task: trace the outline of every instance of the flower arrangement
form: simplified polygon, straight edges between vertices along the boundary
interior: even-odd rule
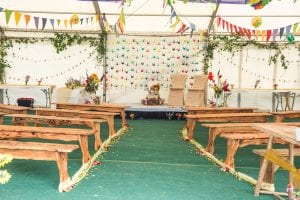
[[[101,80],[98,78],[97,74],[94,73],[89,76],[87,76],[87,78],[85,82],[85,90],[88,92],[96,92],[97,89],[98,91],[99,84]]]
[[[222,79],[222,76],[219,69],[219,71],[217,73],[216,80],[212,72],[209,72],[208,76],[209,84],[209,85],[213,90],[214,91],[213,100],[209,100],[211,105],[220,107],[223,106],[227,106],[227,98],[230,93],[227,92],[230,92],[229,83],[225,80]]]
[[[67,88],[74,89],[81,87],[85,86],[84,85],[83,81],[79,79],[75,79],[71,77],[65,82],[65,85]]]
[[[4,184],[8,182],[11,177],[10,173],[5,170],[0,170],[0,184]],[[7,154],[0,154],[0,168],[7,164],[8,163],[12,161],[12,156]]]

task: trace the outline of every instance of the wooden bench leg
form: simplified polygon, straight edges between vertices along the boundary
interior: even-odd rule
[[[279,166],[271,162],[270,162],[267,167],[266,172],[264,176],[264,177],[263,181],[267,183],[274,184],[274,181],[275,173],[279,168]],[[262,166],[263,161],[264,157],[263,156],[260,160],[260,166]]]
[[[206,149],[209,153],[213,154],[214,152],[214,142],[218,132],[218,129],[216,128],[210,128],[209,133],[208,143]]]
[[[82,151],[82,162],[83,164],[87,163],[90,159],[91,157],[88,150],[88,136],[86,135],[81,135],[79,139],[80,146]]]
[[[112,136],[116,134],[114,126],[114,117],[113,116],[109,116],[107,120],[109,129],[109,136]]]
[[[195,129],[196,121],[193,119],[188,118],[186,124],[187,132],[187,136],[189,139],[193,139],[194,129]]]
[[[129,129],[129,125],[127,124],[125,110],[121,110],[120,113],[122,121],[122,127],[127,129],[128,127]]]
[[[66,187],[68,182],[70,179],[68,173],[68,154],[63,152],[56,152],[56,160],[58,168],[60,179],[59,187],[59,191],[62,192],[67,189]]]
[[[284,121],[285,117],[280,115],[274,115],[273,117],[275,122],[278,122],[279,123]]]
[[[96,131],[94,134],[95,138],[95,142],[94,146],[95,150],[97,150],[101,147],[102,143],[101,136],[101,127],[100,122],[95,122],[94,124],[94,128]]]
[[[229,139],[227,142],[227,155],[225,160],[224,163],[233,168],[235,168],[234,159],[236,153],[238,149],[240,144],[240,140],[233,139]]]

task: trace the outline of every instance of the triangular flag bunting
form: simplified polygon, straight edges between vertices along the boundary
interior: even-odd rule
[[[275,41],[278,31],[278,29],[273,29],[273,34],[272,35],[273,41]]]
[[[86,22],[88,25],[89,19],[89,18],[86,18]]]
[[[80,21],[81,26],[83,24],[83,20],[85,19],[81,18]]]
[[[57,19],[57,24],[59,28],[61,21],[60,19]]]
[[[42,18],[42,30],[44,30],[47,20],[47,18]]]
[[[251,30],[250,29],[246,29],[246,31],[245,31],[248,38],[250,40],[252,35],[251,32]]]
[[[222,19],[222,29],[226,28],[225,27],[225,20]]]
[[[91,17],[91,24],[93,22],[94,18],[95,17]]]
[[[193,33],[196,29],[196,25],[194,23],[190,23],[191,33],[191,37],[193,34]]]
[[[180,33],[186,28],[186,24],[182,23],[181,27],[180,28],[176,33]]]
[[[100,21],[99,20],[99,15],[96,15],[95,18],[96,22]]]
[[[238,33],[238,30],[236,25],[232,26],[234,27],[235,33]]]
[[[70,27],[72,28],[73,22],[73,20],[69,20]]]
[[[255,37],[257,41],[258,39],[259,34],[260,36],[260,30],[254,30],[255,32]]]
[[[39,17],[34,17],[34,20],[36,29],[38,29],[39,23]]]
[[[242,27],[238,27],[239,33],[239,35],[244,36],[244,33]]]
[[[221,19],[219,15],[217,18],[217,22],[216,20],[217,24],[218,28],[219,27],[221,22]]]
[[[124,25],[126,24],[125,21],[125,17],[124,10],[122,7],[120,15],[120,19]]]
[[[293,29],[293,33],[296,33],[298,25],[298,23],[296,23],[295,25],[294,23]]]
[[[18,25],[22,15],[20,12],[15,12],[15,21],[17,27]]]
[[[9,10],[5,9],[6,23],[7,24],[8,24],[12,13],[12,10]]]
[[[118,26],[121,33],[123,34],[124,32],[124,25],[122,21],[121,19],[120,21],[120,17],[118,21]]]
[[[226,29],[228,33],[229,31],[229,24],[226,20]]]
[[[2,12],[3,8],[1,6],[0,8],[0,12]]]
[[[287,36],[291,33],[290,32],[292,25],[288,25],[286,28],[286,34]]]
[[[64,20],[64,25],[66,29],[67,27],[68,20]]]
[[[176,21],[169,27],[172,28],[174,31],[175,28],[181,21],[179,17],[176,17]]]
[[[27,27],[29,22],[31,18],[31,16],[29,15],[24,15],[26,26]]]
[[[51,23],[53,30],[54,28],[54,19],[50,19],[50,25]]]
[[[267,30],[266,37],[266,42],[268,43],[269,40],[272,34],[272,30]]]
[[[284,27],[280,28],[280,38],[281,38],[284,32]]]
[[[233,24],[230,23],[230,31],[232,34],[233,30]]]
[[[262,40],[263,42],[266,34],[266,31],[264,30],[261,31]]]

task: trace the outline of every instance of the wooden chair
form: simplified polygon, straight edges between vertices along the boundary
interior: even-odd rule
[[[190,106],[205,107],[207,103],[207,85],[208,79],[207,75],[197,75],[195,76],[194,77],[194,83],[192,88],[188,89],[187,95],[186,97],[185,104],[186,106]]]
[[[168,105],[171,106],[175,107],[179,107],[184,105],[184,93],[185,83],[187,76],[186,74],[172,74],[171,77],[171,87],[169,91],[168,101]]]

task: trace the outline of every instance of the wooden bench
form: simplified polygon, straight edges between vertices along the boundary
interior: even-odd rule
[[[118,113],[104,112],[81,111],[77,110],[59,109],[53,109],[41,108],[37,108],[36,110],[35,108],[36,114],[36,115],[49,116],[69,117],[73,117],[75,116],[80,118],[95,119],[103,119],[107,120],[109,131],[109,135],[112,136],[116,134],[115,128],[114,125],[114,118],[116,115],[120,115]]]
[[[101,136],[100,124],[104,122],[108,122],[104,119],[88,119],[75,117],[75,118],[66,117],[48,116],[35,115],[21,114],[11,114],[6,116],[12,117],[12,124],[15,125],[22,125],[27,124],[31,122],[35,123],[36,125],[44,123],[49,125],[49,126],[70,125],[85,125],[95,130],[94,136],[95,138],[95,150],[99,149],[102,143]]]
[[[90,154],[88,150],[88,135],[93,134],[94,134],[95,130],[62,128],[42,127],[24,126],[2,125],[0,125],[0,139],[5,139],[14,138],[12,139],[21,138],[37,138],[51,140],[74,141],[78,141],[80,145],[82,153],[82,162],[83,164],[87,163],[90,159],[91,158]]]
[[[262,123],[267,122],[267,117],[272,115],[269,113],[223,113],[219,114],[195,114],[187,115],[185,116],[187,121],[186,123],[187,135],[188,138],[191,139],[193,138],[194,131],[196,123],[197,122],[247,122],[251,122]]]
[[[285,119],[300,118],[300,110],[293,110],[295,111],[291,111],[275,112],[271,113],[273,114],[273,118],[275,122],[283,122]]]
[[[216,136],[220,135],[222,132],[222,134],[229,133],[253,133],[257,131],[257,129],[253,128],[254,123],[219,123],[215,124],[202,124],[203,127],[205,127],[209,128],[209,135],[208,142],[206,148],[206,150],[212,154],[214,153],[214,143]],[[300,126],[300,122],[286,122],[288,123],[283,123],[283,124],[291,126]]]
[[[122,127],[126,128],[130,127],[129,126],[126,121],[125,108],[126,108],[130,107],[126,105],[121,105],[112,103],[108,103],[92,104],[85,104],[67,103],[56,103],[56,108],[59,109],[69,109],[73,110],[90,111],[111,112],[116,113],[120,113],[122,121]]]
[[[66,190],[68,186],[68,181],[70,180],[68,172],[68,154],[78,148],[78,145],[68,144],[45,143],[31,142],[24,142],[14,141],[0,140],[0,154],[11,154],[14,159],[21,159],[44,160],[52,160],[57,162],[60,180],[58,189],[61,193]]]
[[[278,170],[279,166],[271,162],[269,162],[266,173],[264,177],[264,182],[273,184],[274,182],[274,176],[276,171]],[[259,155],[260,157],[260,165],[262,165],[262,164],[266,150],[267,149],[253,149],[252,153]],[[288,157],[288,149],[272,149],[272,150],[277,152],[278,153],[282,156],[284,157]],[[300,156],[300,148],[295,148],[294,151],[294,156]]]
[[[31,108],[27,107],[14,105],[3,104],[0,104],[0,112],[2,112],[8,114],[27,114],[27,111]]]
[[[262,133],[241,133],[225,134],[221,134],[220,137],[227,139],[227,153],[226,158],[224,162],[227,165],[233,168],[235,168],[234,159],[236,153],[239,147],[244,147],[250,145],[254,145],[267,144],[269,140],[269,134],[261,132]],[[285,142],[278,138],[275,138],[274,141],[276,143],[285,144]]]
[[[188,114],[210,114],[227,113],[251,113],[259,109],[255,108],[232,108],[226,107],[222,108],[218,107],[214,108],[206,107],[186,107],[187,113]]]

